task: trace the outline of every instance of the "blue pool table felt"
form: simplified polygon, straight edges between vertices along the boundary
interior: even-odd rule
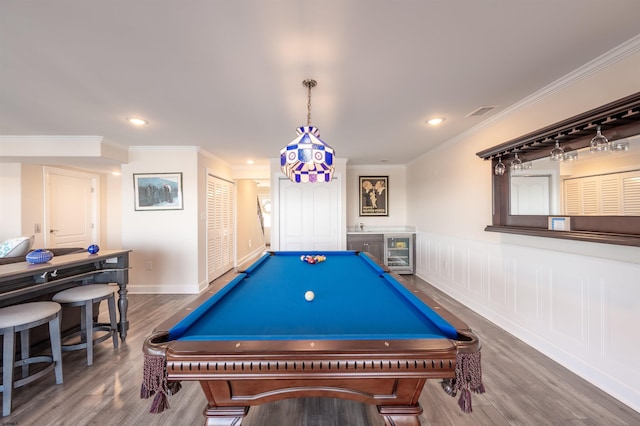
[[[394,339],[457,338],[457,331],[452,326],[363,253],[347,252],[278,252],[267,254],[192,312],[169,331],[171,339],[184,340],[262,340],[317,339],[339,340],[344,339]],[[303,262],[299,257],[305,254],[324,254],[326,261],[314,264]],[[314,301],[306,301],[304,295],[309,289],[315,293]]]

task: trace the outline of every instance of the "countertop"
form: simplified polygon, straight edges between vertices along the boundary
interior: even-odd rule
[[[407,233],[411,234],[415,233],[415,226],[368,226],[365,224],[361,229],[359,225],[351,226],[347,226],[347,234],[392,234]]]

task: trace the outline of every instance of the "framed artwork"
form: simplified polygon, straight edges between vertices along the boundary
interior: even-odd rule
[[[388,176],[359,176],[359,189],[360,199],[359,203],[360,207],[360,216],[388,216]]]
[[[133,175],[134,183],[134,205],[136,211],[163,210],[179,210],[183,209],[182,177],[182,173],[142,173]]]

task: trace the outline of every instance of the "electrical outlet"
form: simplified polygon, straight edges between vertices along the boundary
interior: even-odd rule
[[[250,239],[249,238],[248,243],[249,248],[253,247],[252,246],[252,240]]]
[[[153,269],[153,265],[152,261],[147,261],[146,264],[146,268],[147,270],[151,270]]]
[[[39,223],[35,223],[37,224],[34,224],[34,233],[40,233],[41,231],[41,227]]]

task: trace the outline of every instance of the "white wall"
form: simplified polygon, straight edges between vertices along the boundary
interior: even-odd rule
[[[0,163],[0,242],[14,237],[21,236],[22,228],[22,209],[21,192],[22,188],[21,179],[21,164],[15,163]]]
[[[406,167],[403,165],[375,165],[347,166],[347,226],[351,227],[363,222],[365,226],[379,227],[390,226],[399,226],[412,225],[407,220],[406,185]],[[389,212],[388,216],[359,216],[359,209],[360,191],[359,176],[388,176],[388,200]]]
[[[242,264],[262,254],[265,249],[265,236],[259,222],[258,211],[258,186],[254,179],[238,179],[236,182],[236,258],[237,264]]]
[[[45,185],[46,167],[42,164],[33,164],[29,163],[13,164],[0,164],[0,199],[2,203],[0,207],[0,241],[21,235],[28,236],[34,236],[33,248],[43,248],[47,246],[45,239]],[[86,174],[86,172],[66,167],[69,173],[81,173]],[[97,225],[102,229],[99,220]],[[98,193],[102,192],[100,187]],[[35,232],[37,227],[39,231]]]
[[[105,248],[112,249],[122,249],[122,210],[123,198],[122,194],[123,178],[121,174],[117,175],[109,174],[101,178],[104,188],[101,192],[101,222],[102,226],[101,243]]]
[[[639,91],[640,37],[631,43],[597,60],[469,132],[426,154],[407,166],[407,219],[417,227],[417,275],[469,306],[474,310],[640,412],[640,366],[637,361],[640,350],[640,340],[635,338],[640,320],[640,248],[484,232],[484,227],[491,223],[491,163],[478,158],[474,153]]]
[[[196,293],[206,286],[206,221],[205,184],[207,160],[200,155],[197,147],[132,147],[129,153],[129,163],[122,166],[121,185],[121,243],[123,247],[132,250],[130,257],[129,291],[133,293]],[[183,210],[149,211],[134,211],[133,173],[173,173],[182,172]]]

